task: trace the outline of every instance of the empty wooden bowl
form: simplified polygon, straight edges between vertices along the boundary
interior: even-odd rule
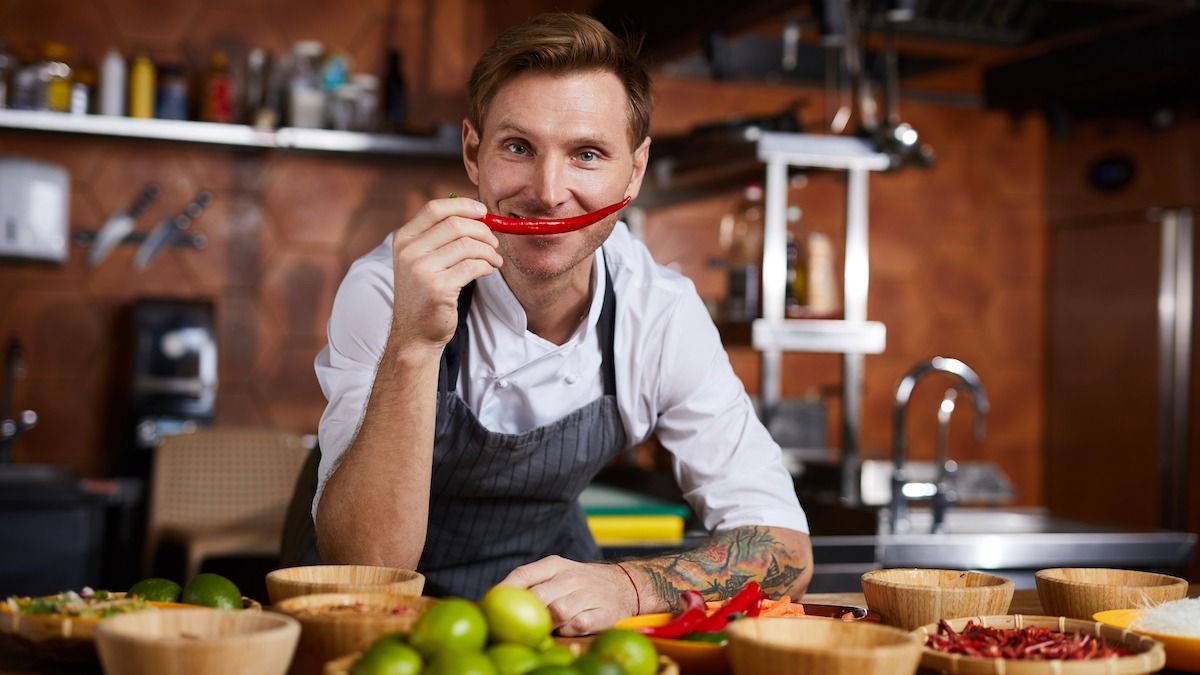
[[[861,583],[869,609],[878,613],[883,623],[909,630],[943,619],[983,615],[997,615],[1007,613],[1015,588],[1012,581],[998,576],[972,571],[927,569],[884,569],[866,573],[862,576]]]
[[[1099,611],[1146,607],[1186,597],[1188,583],[1184,579],[1161,574],[1108,568],[1054,568],[1037,571],[1035,578],[1038,594],[1044,613],[1089,621]]]
[[[237,612],[205,608],[142,612],[113,617],[100,622],[96,632],[96,643],[103,669],[107,675],[282,675],[287,671],[300,634],[300,625],[294,618],[270,612]]]
[[[266,574],[266,584],[271,603],[275,604],[289,598],[305,595],[327,593],[381,592],[402,595],[418,596],[423,593],[425,577],[416,571],[390,567],[355,565],[317,565],[279,569]]]
[[[767,617],[741,620],[731,623],[727,630],[729,641],[727,655],[735,675],[806,675],[814,673],[825,675],[902,675],[916,672],[923,644],[917,636],[894,628],[858,621],[854,622],[832,621],[826,619],[798,617],[791,618]]]
[[[926,647],[922,651],[921,664],[922,668],[960,675],[1131,675],[1155,672],[1163,667],[1165,658],[1163,646],[1154,640],[1092,621],[1071,620],[1064,617],[1004,615],[960,618],[946,621],[957,632],[964,630],[969,620],[983,626],[1004,629],[1018,629],[1032,626],[1064,633],[1076,633],[1104,638],[1110,646],[1122,645],[1132,653],[1128,656],[1085,660],[1009,660],[1001,658],[981,658],[949,653]],[[938,624],[932,623],[912,631],[924,645],[928,636],[938,634]]]
[[[352,652],[365,650],[380,636],[386,633],[409,630],[425,610],[437,600],[427,597],[381,593],[332,593],[300,596],[281,601],[273,608],[298,620],[301,626],[301,636],[291,671],[295,675],[318,675],[326,662]]]

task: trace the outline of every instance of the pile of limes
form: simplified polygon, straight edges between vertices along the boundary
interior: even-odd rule
[[[210,573],[201,573],[193,577],[184,588],[170,579],[154,577],[141,580],[129,589],[128,595],[140,597],[146,601],[157,602],[176,602],[225,609],[241,609],[243,605],[242,594],[236,585],[226,577]]]
[[[557,644],[550,635],[553,627],[549,611],[535,594],[523,588],[499,586],[492,588],[477,604],[457,597],[445,599],[433,605],[420,617],[409,633],[390,633],[379,637],[351,668],[352,675],[652,675],[658,671],[658,658],[655,648],[646,637],[633,631],[609,629],[595,637],[586,654],[578,658],[567,648]]]

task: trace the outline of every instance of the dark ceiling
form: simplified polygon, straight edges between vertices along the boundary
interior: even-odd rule
[[[1032,109],[1049,109],[1078,118],[1198,102],[1200,93],[1200,2],[1183,0],[864,0],[869,17],[865,33],[867,69],[875,79],[880,76],[883,18],[901,9],[909,16],[893,24],[902,86],[906,78],[960,65],[977,67],[982,72],[983,90],[976,92],[987,106],[1021,112]],[[722,79],[763,80],[818,84],[826,77],[826,60],[839,58],[837,52],[826,48],[831,36],[840,36],[844,3],[833,0],[751,0],[740,2],[709,0],[600,0],[592,13],[617,31],[633,28],[643,37],[643,53],[651,63]],[[783,66],[784,25],[799,27],[798,57],[791,66]]]

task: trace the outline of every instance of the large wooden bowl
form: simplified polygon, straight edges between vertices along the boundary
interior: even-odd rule
[[[1074,620],[1064,617],[1005,615],[999,616],[965,617],[946,621],[956,631],[963,630],[969,620],[982,625],[1007,629],[1029,626],[1046,627],[1059,632],[1077,632],[1105,638],[1110,645],[1122,645],[1134,652],[1131,656],[1107,659],[1069,661],[1059,660],[1012,660],[974,657],[947,653],[925,647],[921,659],[921,667],[959,675],[1127,675],[1155,672],[1163,667],[1165,660],[1163,646],[1154,640],[1091,621]],[[938,625],[933,623],[912,631],[924,645],[927,636],[938,633]]]
[[[1014,582],[1002,577],[973,571],[926,569],[884,569],[866,573],[860,578],[868,608],[879,614],[883,623],[906,630],[910,630],[943,619],[970,616],[1003,614],[1007,612],[1014,592]]]
[[[272,608],[296,619],[301,624],[301,635],[295,658],[290,672],[294,675],[319,675],[327,661],[351,652],[366,650],[379,636],[386,633],[410,630],[422,613],[437,600],[426,597],[380,593],[334,593],[302,596],[286,599]]]
[[[808,675],[816,673],[823,675],[902,675],[916,673],[923,643],[918,637],[902,630],[860,621],[844,622],[817,618],[797,617],[793,618],[767,617],[741,620],[731,623],[727,630],[729,641],[726,652],[735,675]]]
[[[304,595],[327,593],[380,592],[402,595],[420,596],[423,592],[425,577],[417,571],[391,567],[355,565],[315,565],[274,570],[265,576],[270,602],[276,604],[286,599]]]
[[[1036,571],[1035,578],[1039,600],[1045,613],[1089,621],[1097,613],[1105,610],[1138,608],[1184,598],[1188,588],[1188,582],[1181,578],[1160,574],[1118,569],[1096,568],[1055,568]]]
[[[107,675],[283,675],[287,670],[300,634],[300,623],[290,617],[272,612],[233,612],[204,608],[164,612],[142,612],[113,617],[100,623],[96,633],[96,643],[102,667]]]

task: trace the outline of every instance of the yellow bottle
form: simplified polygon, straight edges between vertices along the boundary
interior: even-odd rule
[[[54,42],[49,42],[44,47],[43,75],[46,79],[45,107],[50,110],[58,112],[66,112],[70,109],[71,87],[71,68],[65,63],[68,59],[68,50],[64,45]]]
[[[131,66],[129,81],[129,101],[128,112],[130,117],[137,118],[154,118],[155,68],[147,55],[141,54],[136,57]]]

